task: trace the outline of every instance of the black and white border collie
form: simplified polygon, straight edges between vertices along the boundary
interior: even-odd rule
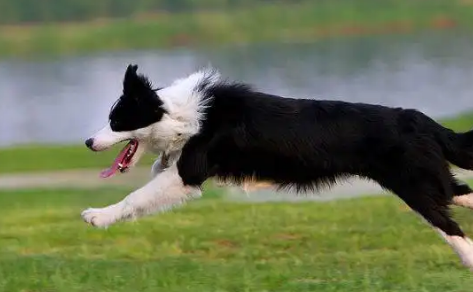
[[[453,204],[473,209],[473,191],[466,185],[455,179],[450,170],[449,163],[465,169],[473,169],[473,132],[457,133],[444,127],[420,112],[414,110],[338,101],[285,98],[256,91],[246,85],[223,80],[215,70],[201,70],[166,87],[154,89],[146,76],[137,73],[137,65],[131,65],[126,69],[122,94],[112,108],[107,126],[86,141],[86,146],[95,151],[103,151],[122,141],[129,141],[110,169],[103,172],[101,176],[108,177],[118,171],[125,171],[136,164],[146,151],[162,154],[152,167],[152,179],[146,185],[130,194],[118,203],[102,208],[93,208],[83,211],[82,216],[86,222],[98,227],[106,227],[117,222],[167,210],[182,204],[186,201],[200,196],[202,183],[212,177],[239,184],[248,180],[268,181],[281,188],[291,188],[301,192],[316,191],[319,187],[334,185],[337,180],[352,176],[357,176],[375,181],[398,196],[413,210],[425,219],[457,253],[465,265],[473,271],[473,242],[468,238],[449,214],[449,206]]]

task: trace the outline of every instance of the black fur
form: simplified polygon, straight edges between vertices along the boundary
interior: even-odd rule
[[[145,76],[137,74],[138,65],[129,65],[124,76],[123,87],[123,93],[112,108],[109,116],[111,129],[116,132],[125,131],[130,131],[146,127],[160,120],[165,112],[162,107],[163,103],[158,97],[155,89],[153,89],[151,82]]]
[[[245,85],[224,83],[200,87],[203,94],[210,99],[199,134],[191,138],[184,147],[178,163],[179,173],[186,185],[199,186],[208,178],[215,177],[232,180],[238,183],[249,177],[273,182],[282,188],[293,187],[300,191],[312,191],[323,185],[333,185],[338,179],[356,175],[376,181],[383,187],[395,193],[414,210],[420,214],[434,226],[439,228],[449,235],[463,236],[462,230],[450,217],[448,208],[453,196],[472,192],[469,187],[454,179],[450,171],[448,162],[467,169],[473,169],[473,132],[460,134],[444,127],[422,113],[412,109],[392,108],[377,105],[321,100],[289,99],[254,91]]]

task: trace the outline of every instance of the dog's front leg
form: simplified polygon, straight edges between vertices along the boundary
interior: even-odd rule
[[[102,208],[90,208],[82,212],[82,217],[84,221],[98,227],[106,227],[119,221],[131,219],[158,212],[165,211],[182,204],[187,200],[197,197],[201,195],[200,189],[195,187],[185,186],[182,179],[179,174],[175,163],[158,175],[146,185],[130,194],[121,201],[115,204]]]

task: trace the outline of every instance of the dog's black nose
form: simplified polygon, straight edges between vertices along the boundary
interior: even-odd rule
[[[93,147],[93,138],[90,138],[85,141],[85,145],[89,148],[93,150],[92,145]]]

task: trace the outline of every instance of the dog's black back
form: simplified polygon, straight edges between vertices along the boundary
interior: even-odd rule
[[[469,188],[456,182],[450,173],[448,161],[464,168],[473,169],[473,133],[458,134],[442,126],[419,111],[373,105],[331,101],[292,99],[256,92],[243,85],[218,84],[203,89],[210,98],[199,134],[191,138],[184,148],[178,164],[180,174],[186,184],[199,186],[209,177],[215,176],[239,182],[250,177],[259,180],[271,181],[283,187],[294,187],[300,191],[308,191],[323,185],[335,183],[338,178],[355,175],[374,180],[387,189],[391,190],[434,225],[450,235],[464,236],[458,225],[449,218],[447,207],[453,196],[472,192]]]

